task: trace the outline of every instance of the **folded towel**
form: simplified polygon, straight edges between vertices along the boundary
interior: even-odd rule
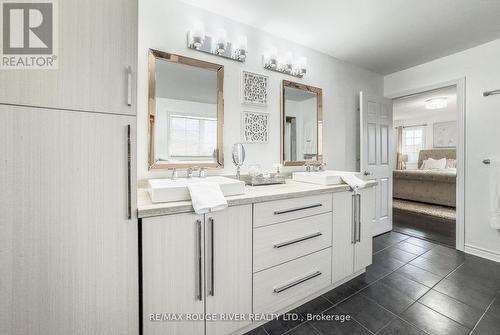
[[[493,229],[500,229],[500,161],[496,159],[491,159],[490,168],[490,224]]]
[[[228,207],[227,201],[224,196],[218,183],[212,182],[199,182],[197,183],[188,184],[188,188],[191,196],[192,204],[194,209],[197,214],[204,214],[215,211],[222,210]]]
[[[341,173],[340,176],[344,182],[350,186],[353,190],[356,195],[360,189],[365,188],[367,183],[363,180],[357,177],[352,173]]]

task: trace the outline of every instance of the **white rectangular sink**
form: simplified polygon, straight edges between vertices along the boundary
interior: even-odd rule
[[[191,183],[206,182],[213,182],[218,183],[224,196],[236,195],[245,193],[245,183],[242,181],[220,176],[212,176],[214,177],[196,178],[162,179],[151,179],[148,181],[149,187],[148,191],[152,202],[155,203],[179,201],[191,200],[190,194],[187,185]]]
[[[344,174],[353,174],[358,178],[362,179],[361,173],[357,172],[342,171],[326,170],[327,171],[309,172],[293,172],[292,179],[296,181],[315,184],[324,185],[336,185],[344,183],[341,177]]]

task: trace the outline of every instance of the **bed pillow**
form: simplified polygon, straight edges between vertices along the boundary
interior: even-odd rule
[[[457,163],[456,159],[446,159],[446,166],[447,170],[449,168],[456,168],[457,164]]]
[[[426,160],[425,159],[422,165],[422,169],[445,169],[446,167],[446,158],[438,159],[440,160],[435,160],[431,158],[430,158]]]

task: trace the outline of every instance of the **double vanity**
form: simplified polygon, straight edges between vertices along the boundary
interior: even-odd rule
[[[251,187],[245,185],[243,194],[226,197],[229,207],[224,210],[203,215],[194,214],[190,200],[161,203],[153,203],[147,189],[140,190],[138,212],[140,220],[142,253],[142,328],[144,334],[241,334],[261,324],[274,315],[286,312],[362,273],[371,262],[372,250],[372,236],[370,226],[374,213],[374,182],[370,182],[356,196],[346,184],[323,185],[287,180],[287,184]]]
[[[224,167],[224,123],[223,98],[224,67],[220,65],[150,49],[149,61],[149,170],[171,170],[171,179],[149,179],[138,192],[138,209],[141,259],[140,264],[141,291],[140,316],[142,334],[216,335],[242,334],[304,303],[362,273],[372,260],[372,235],[371,226],[375,210],[375,182],[370,181],[357,193],[343,183],[344,178],[352,181],[353,173],[325,170],[323,159],[323,114],[322,89],[288,80],[281,80],[281,145],[279,163],[287,167],[307,166],[305,172],[292,172],[292,179],[285,179],[280,171],[281,165],[275,163],[276,175],[267,171],[271,162],[246,167],[251,184],[267,184],[258,186],[247,186],[239,179],[219,176],[204,176],[203,168],[217,169]],[[267,112],[260,111],[248,118],[244,116],[243,141],[249,145],[267,137]],[[203,209],[218,208],[224,197],[229,207],[216,211],[197,211],[208,214],[196,214],[189,199],[193,188],[199,190],[195,197],[217,193],[217,207],[203,206]],[[243,146],[236,142],[232,154],[238,175],[245,156]],[[244,85],[258,80],[259,88],[270,79],[266,75],[242,73]],[[177,170],[186,170],[186,178],[177,178]],[[200,172],[196,178],[192,171],[196,169]],[[210,185],[192,185],[210,181]],[[358,179],[353,182],[364,183]]]

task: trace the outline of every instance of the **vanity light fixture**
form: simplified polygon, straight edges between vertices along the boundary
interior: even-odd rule
[[[425,108],[430,110],[446,108],[448,104],[447,99],[446,97],[438,97],[440,98],[435,98],[429,99],[425,101]]]
[[[302,78],[306,73],[307,60],[306,57],[299,57],[294,61],[292,53],[289,52],[285,54],[278,57],[275,49],[271,49],[262,55],[264,68],[273,71],[281,73],[290,75],[295,77]]]
[[[247,48],[247,40],[245,36],[240,36],[237,43],[232,43],[227,40],[227,32],[223,29],[217,29],[216,33],[212,36],[206,35],[202,24],[197,24],[193,29],[188,32],[188,39],[187,44],[188,48],[210,54],[233,60],[240,62],[244,62],[248,53]]]

